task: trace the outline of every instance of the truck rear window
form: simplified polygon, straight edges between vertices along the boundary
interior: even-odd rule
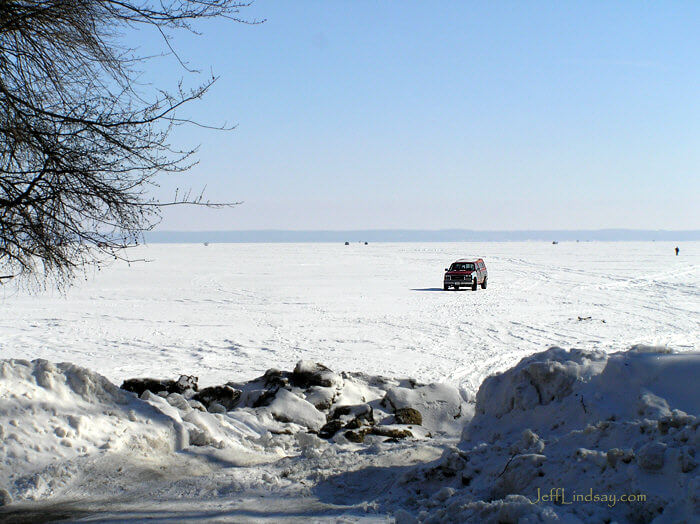
[[[450,271],[474,271],[476,266],[472,263],[453,263],[450,268]]]

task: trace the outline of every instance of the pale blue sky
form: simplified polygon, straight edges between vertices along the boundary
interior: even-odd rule
[[[246,201],[232,210],[174,209],[167,212],[160,230],[460,228],[473,229],[563,229],[584,228],[697,229],[700,225],[700,2],[534,2],[286,1],[258,0],[241,14],[268,20],[263,25],[247,26],[219,21],[202,26],[203,36],[176,38],[175,47],[193,64],[222,76],[208,97],[187,110],[205,123],[237,123],[237,130],[225,133],[195,129],[177,130],[176,143],[201,142],[200,162],[187,177],[163,184],[162,194],[168,196],[174,186],[201,188],[213,199]],[[178,69],[171,59],[161,59],[148,73],[167,80],[166,68]]]

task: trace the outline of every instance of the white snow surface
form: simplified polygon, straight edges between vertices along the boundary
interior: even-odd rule
[[[667,348],[638,346],[627,351],[608,355],[600,351],[566,350],[556,347],[526,358],[505,373],[485,379],[477,395],[475,416],[465,427],[461,442],[435,463],[414,469],[397,486],[416,492],[415,510],[423,511],[422,520],[429,522],[460,521],[523,521],[610,522],[690,522],[700,517],[700,395],[697,384],[700,373],[700,353],[670,353]],[[561,488],[559,504],[531,503],[556,488]],[[617,499],[589,504],[575,500],[575,494]],[[623,502],[620,497],[644,495],[645,501]],[[450,490],[449,502],[440,504],[445,490]]]
[[[2,357],[76,362],[118,383],[126,377],[196,375],[204,385],[254,378],[269,368],[292,369],[299,360],[320,362],[337,371],[359,371],[374,375],[411,376],[423,382],[450,382],[475,393],[484,377],[515,364],[521,357],[554,346],[617,351],[635,344],[663,345],[685,351],[697,346],[700,308],[698,297],[700,242],[680,242],[681,256],[673,256],[674,244],[666,242],[628,243],[585,242],[576,243],[515,243],[329,244],[155,244],[134,249],[129,256],[150,261],[116,265],[93,274],[65,295],[50,291],[40,294],[17,293],[8,286],[0,286],[0,332]],[[487,290],[442,292],[443,271],[453,260],[483,257],[490,275]]]
[[[309,244],[155,245],[136,249],[131,255],[149,262],[115,263],[64,294],[2,288],[0,331],[0,520],[31,521],[36,518],[269,521],[530,522],[690,522],[700,514],[699,354],[698,243],[683,243],[677,258],[670,243],[579,243],[407,244]],[[180,374],[199,376],[200,387],[228,383],[243,393],[236,409],[201,411],[184,395],[144,393],[140,398],[117,387],[124,379],[138,377],[177,379]],[[442,269],[456,258],[483,257],[490,272],[487,290],[442,291]],[[536,499],[560,487],[565,498],[580,494],[644,494],[646,501],[561,503]],[[295,384],[292,372],[313,373],[317,361],[331,369],[317,372],[318,384]],[[398,423],[396,409],[413,408],[422,414],[422,425]],[[329,438],[318,437],[323,425],[335,419],[345,427]],[[284,385],[275,387],[262,373],[271,368],[283,369]]]

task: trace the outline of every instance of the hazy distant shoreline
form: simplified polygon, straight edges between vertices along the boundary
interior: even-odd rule
[[[197,243],[201,242],[238,243],[312,242],[415,242],[520,241],[664,241],[700,241],[700,230],[671,231],[667,230],[641,230],[619,229],[589,230],[535,230],[513,231],[478,231],[453,229],[455,230],[350,230],[346,231],[278,230],[204,231],[158,231],[145,233],[146,243]]]

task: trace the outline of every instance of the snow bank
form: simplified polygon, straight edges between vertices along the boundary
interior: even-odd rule
[[[313,362],[300,362],[293,371],[270,370],[254,380],[196,390],[196,381],[131,381],[141,396],[119,389],[102,376],[70,364],[15,360],[0,361],[0,506],[25,501],[93,496],[111,499],[125,491],[136,493],[162,478],[150,497],[220,500],[244,493],[263,493],[270,498],[301,497],[308,503],[332,504],[382,515],[392,514],[398,522],[691,522],[700,512],[700,397],[696,384],[700,371],[700,353],[673,353],[664,348],[638,346],[619,354],[555,348],[527,357],[511,369],[483,380],[472,406],[452,386],[354,373],[338,373]]]
[[[42,500],[64,494],[78,482],[90,483],[89,479],[81,479],[80,471],[90,466],[93,470],[118,468],[125,478],[142,475],[144,469],[166,474],[174,483],[178,477],[208,474],[223,466],[253,466],[287,457],[307,456],[332,444],[346,448],[391,445],[401,439],[426,439],[442,435],[458,436],[471,413],[455,387],[444,385],[421,385],[412,381],[334,372],[319,364],[301,361],[291,373],[271,369],[261,377],[248,382],[209,387],[198,391],[196,377],[183,377],[179,380],[131,379],[124,382],[122,390],[100,375],[69,363],[55,364],[42,360],[0,360],[0,506],[23,500]],[[418,419],[402,420],[400,414],[408,411],[418,414]],[[444,417],[439,415],[440,406],[447,406]]]
[[[528,357],[506,372],[487,378],[478,391],[474,418],[464,430],[461,442],[434,464],[411,471],[395,489],[412,491],[418,502],[408,509],[423,521],[509,522],[522,521],[608,522],[612,520],[644,522],[689,522],[700,514],[700,480],[698,464],[700,397],[696,383],[700,373],[700,353],[673,354],[666,349],[638,346],[626,352],[613,354],[556,348]],[[398,513],[399,520],[411,521],[406,511]]]
[[[36,500],[52,497],[68,486],[88,460],[122,457],[125,464],[139,463],[141,467],[163,468],[174,459],[174,452],[193,446],[211,445],[232,460],[245,464],[277,457],[254,442],[266,432],[240,420],[219,417],[194,410],[187,402],[179,403],[145,391],[142,399],[119,388],[100,375],[69,363],[54,364],[44,360],[2,360],[0,364],[0,495],[4,506],[14,500]]]

